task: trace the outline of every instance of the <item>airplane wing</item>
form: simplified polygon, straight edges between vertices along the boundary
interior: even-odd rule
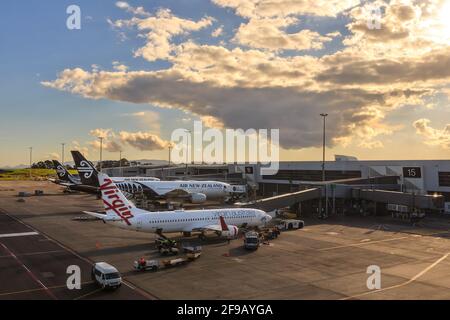
[[[190,195],[187,191],[180,189],[174,189],[162,195],[166,198],[185,198],[190,196]]]
[[[216,232],[228,231],[229,229],[227,224],[222,216],[220,216],[219,219],[220,224],[214,224],[202,226],[197,228],[193,228],[193,231],[218,231]]]
[[[194,228],[193,227],[192,231],[219,231],[217,232],[223,231],[221,225],[217,224],[213,225],[208,225],[200,227]]]

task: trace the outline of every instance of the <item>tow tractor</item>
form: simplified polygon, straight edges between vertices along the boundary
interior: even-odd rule
[[[155,244],[160,254],[165,255],[171,254],[176,255],[180,252],[177,246],[177,242],[166,237],[162,235],[161,235],[155,240]]]
[[[185,264],[195,260],[201,256],[202,250],[201,246],[191,246],[187,247],[184,247],[183,250],[187,254],[183,257],[172,259],[165,259],[157,260],[159,259],[147,260],[145,258],[141,258],[137,261],[134,261],[134,269],[138,271],[155,271],[166,268],[173,267],[179,265]]]
[[[304,226],[304,221],[300,220],[292,219],[288,219],[284,220],[281,220],[277,227],[279,230],[283,230],[283,231],[287,230],[302,229]]]

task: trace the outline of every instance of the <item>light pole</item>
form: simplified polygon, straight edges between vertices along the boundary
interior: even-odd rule
[[[173,148],[171,144],[170,143],[168,147],[169,151],[169,167],[171,164],[171,152],[172,148]]]
[[[323,151],[322,168],[322,181],[325,181],[325,153],[326,135],[326,117],[329,115],[325,113],[323,113],[319,114],[323,117]]]
[[[31,179],[32,176],[32,155],[33,147],[29,147],[30,152],[29,153],[29,158],[30,168],[29,175]]]
[[[65,150],[65,143],[61,143],[62,147],[62,156],[61,161],[62,159],[62,163],[63,167],[65,164],[64,162],[65,158],[64,160]]]
[[[122,150],[119,150],[119,163],[120,171],[120,175],[123,176],[122,160]]]
[[[188,161],[189,152],[190,138],[191,131],[186,129],[185,131],[187,135],[186,134],[187,139],[186,152],[186,163],[185,172],[185,176],[187,176],[188,168],[188,163],[189,159]]]
[[[329,115],[326,113],[322,113],[320,114],[323,118],[323,149],[322,168],[322,181],[325,182],[326,179],[325,174],[325,159],[326,153],[325,155],[326,135],[326,117]],[[328,202],[327,187],[324,183],[325,190],[325,217],[328,217]]]
[[[100,159],[99,170],[101,173],[102,169],[102,156],[103,140],[104,138],[103,137],[99,137],[100,141]]]

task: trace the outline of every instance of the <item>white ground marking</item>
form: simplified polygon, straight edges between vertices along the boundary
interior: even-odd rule
[[[22,233],[16,233],[4,234],[0,234],[0,238],[6,238],[15,237],[28,236],[37,235],[40,233],[36,232],[24,232]]]
[[[413,277],[409,280],[403,283],[396,285],[384,288],[366,292],[359,294],[347,297],[340,299],[341,300],[347,300],[371,294],[389,290],[405,286],[413,282],[422,276],[437,265],[438,264],[447,258],[450,254],[450,253],[448,253],[443,256],[427,267]]]
[[[319,249],[316,251],[326,251],[336,249],[351,247],[358,246],[369,245],[382,242],[386,242],[404,239],[411,237],[409,236],[404,236],[402,237],[392,238],[374,241],[368,241],[350,244],[337,246]]]

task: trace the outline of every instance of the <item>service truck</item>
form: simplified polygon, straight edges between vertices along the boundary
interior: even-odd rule
[[[256,250],[259,248],[260,244],[260,237],[258,232],[253,231],[249,231],[245,233],[244,240],[244,245],[245,249],[250,250]]]

